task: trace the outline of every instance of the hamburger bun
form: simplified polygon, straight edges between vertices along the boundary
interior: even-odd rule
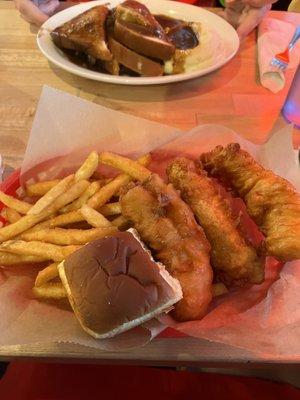
[[[58,266],[60,277],[65,288],[71,305],[78,320],[84,330],[97,339],[107,338],[117,335],[149,320],[165,311],[169,311],[175,303],[183,297],[179,282],[170,276],[163,265],[154,261],[149,251],[140,240],[135,230],[130,230],[125,232],[118,232],[108,237],[91,242],[73,253]]]

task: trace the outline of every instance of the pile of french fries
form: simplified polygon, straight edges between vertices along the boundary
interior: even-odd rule
[[[20,264],[49,264],[37,274],[32,293],[39,299],[62,299],[67,297],[66,291],[59,278],[58,264],[69,255],[85,244],[109,235],[118,230],[125,230],[128,226],[128,222],[122,215],[119,201],[110,202],[113,197],[118,199],[121,188],[133,181],[143,182],[149,178],[152,172],[145,167],[151,162],[151,156],[147,154],[136,161],[111,153],[105,152],[99,154],[93,150],[75,173],[60,180],[43,181],[26,185],[25,192],[29,202],[12,197],[0,191],[0,200],[5,206],[3,212],[8,224],[0,229],[0,266],[9,267]],[[121,174],[112,179],[107,178],[93,179],[99,163],[105,164],[120,170]],[[213,286],[214,296],[220,296],[228,291],[222,283],[218,283]],[[84,222],[84,227],[73,227]]]
[[[33,289],[34,296],[41,299],[62,299],[67,296],[58,274],[58,264],[70,254],[85,244],[94,240],[102,238],[118,230],[126,228],[127,222],[121,214],[121,207],[119,201],[110,202],[112,198],[118,200],[119,191],[133,180],[141,180],[142,172],[147,175],[151,173],[145,168],[151,161],[150,155],[146,155],[135,161],[130,160],[107,153],[99,154],[94,150],[75,173],[64,178],[25,185],[25,198],[21,200],[6,194],[0,191],[0,200],[5,206],[2,213],[7,221],[6,225],[0,229],[0,265],[8,268],[14,265],[27,264],[50,264],[38,272]],[[125,172],[112,179],[106,178],[94,179],[96,171],[100,162],[117,167],[122,171],[125,167],[118,164],[121,158],[121,164],[126,160]]]

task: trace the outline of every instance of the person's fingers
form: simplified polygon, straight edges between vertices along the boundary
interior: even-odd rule
[[[257,8],[261,8],[267,5],[275,3],[278,0],[242,0],[242,1],[245,5],[249,5],[249,6]]]
[[[245,9],[240,19],[238,29],[237,27],[237,32],[241,40],[245,38],[260,22],[263,18],[266,13],[270,10],[271,6],[272,5],[266,5],[266,6],[259,8],[245,7]]]
[[[15,5],[21,15],[27,22],[32,23],[38,26],[42,25],[48,18],[48,15],[45,14],[39,10],[37,6],[29,0],[15,0]]]
[[[243,0],[226,0],[225,5],[226,3],[226,8],[235,8],[235,9],[240,7],[244,7],[244,5]]]
[[[224,18],[235,28],[237,28],[239,26],[239,22],[241,14],[240,12],[232,8],[226,8],[224,11]]]
[[[272,1],[274,2],[274,0],[227,0],[226,2],[225,15],[225,19],[232,25],[237,29],[237,32],[241,40],[245,38],[260,22],[266,13],[266,12],[270,10]],[[246,4],[248,2],[252,2],[253,6]],[[259,6],[259,4],[263,4],[263,6]]]
[[[39,27],[49,18],[48,16],[42,13],[36,13],[32,14],[29,16],[26,14],[22,14],[21,12],[20,16],[26,21]]]
[[[53,15],[55,11],[59,8],[60,2],[59,4],[59,0],[50,0],[43,2],[39,7],[40,11],[41,11],[45,14],[51,16],[49,15]]]

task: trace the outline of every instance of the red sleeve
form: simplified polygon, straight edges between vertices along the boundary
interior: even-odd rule
[[[6,373],[0,382],[0,399],[45,400],[81,400],[86,398],[97,399],[148,400],[176,400],[187,399],[191,400],[208,399],[237,400],[300,400],[300,390],[286,384],[277,383],[261,379],[197,372],[179,371],[163,368],[135,367],[129,366],[87,365],[72,364],[36,363],[14,362],[9,365]]]

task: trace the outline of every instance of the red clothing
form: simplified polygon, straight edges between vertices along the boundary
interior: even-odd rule
[[[11,363],[4,377],[0,382],[0,400],[90,400],[96,399],[111,400],[125,399],[136,400],[244,400],[300,400],[300,390],[286,384],[276,383],[260,379],[194,372],[176,371],[168,369],[141,367],[61,364],[29,363]]]

